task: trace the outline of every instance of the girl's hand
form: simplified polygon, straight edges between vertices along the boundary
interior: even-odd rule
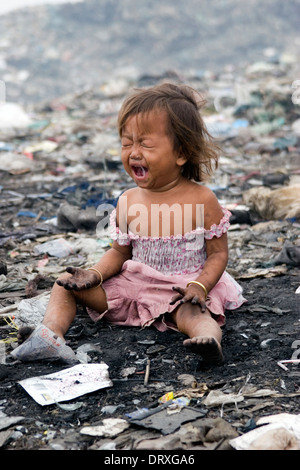
[[[185,303],[190,302],[195,305],[199,304],[203,313],[205,312],[206,308],[205,295],[203,290],[201,287],[194,284],[189,286],[190,287],[183,288],[176,286],[173,287],[173,290],[179,293],[173,297],[170,302],[171,305],[176,303],[179,299],[181,304]]]
[[[62,279],[58,279],[56,282],[58,285],[63,287],[67,290],[73,290],[78,291],[95,287],[99,285],[100,281],[99,277],[96,272],[80,268],[71,267],[67,267],[66,270],[69,273],[73,275]]]

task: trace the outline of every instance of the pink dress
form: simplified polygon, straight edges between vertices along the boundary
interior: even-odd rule
[[[214,225],[208,230],[200,227],[183,235],[164,237],[148,237],[136,235],[130,232],[123,234],[116,225],[116,210],[112,212],[110,219],[111,237],[121,245],[132,245],[132,258],[124,263],[121,272],[103,283],[103,287],[106,293],[108,308],[105,312],[100,314],[89,309],[89,314],[94,321],[104,317],[109,322],[117,325],[145,327],[152,325],[164,332],[167,328],[177,329],[175,325],[170,321],[168,313],[173,311],[177,304],[170,306],[170,300],[177,293],[172,290],[173,286],[185,287],[188,282],[197,278],[203,268],[206,259],[205,240],[220,236],[228,230],[230,213],[227,209],[223,209],[223,217],[218,225]],[[225,310],[232,310],[238,308],[246,301],[242,295],[242,287],[225,271],[218,282],[210,292],[206,302],[207,307],[221,327],[225,322]]]

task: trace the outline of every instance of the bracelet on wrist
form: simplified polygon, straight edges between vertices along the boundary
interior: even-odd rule
[[[95,288],[93,289],[100,287],[102,285],[103,281],[103,277],[100,271],[95,268],[88,268],[88,270],[96,272],[99,276],[100,280],[98,285],[92,288]]]
[[[206,287],[200,282],[196,281],[191,281],[185,286],[188,287],[192,284],[195,284],[200,286],[203,290],[205,294],[205,298],[207,298],[208,294]]]

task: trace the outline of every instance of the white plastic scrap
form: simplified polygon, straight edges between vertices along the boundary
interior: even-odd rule
[[[93,436],[100,436],[111,437],[115,436],[119,434],[129,427],[130,425],[126,420],[118,418],[108,418],[103,420],[103,424],[96,426],[87,426],[81,429],[80,433],[83,434]]]
[[[15,317],[15,321],[18,326],[30,325],[35,327],[41,323],[44,317],[46,310],[50,297],[50,292],[46,292],[31,298],[21,300],[17,307],[17,311]]]
[[[277,362],[277,365],[282,368],[282,369],[287,371],[289,370],[287,366],[284,365],[287,364],[300,364],[300,359],[290,359],[288,360],[281,360]]]
[[[237,450],[247,450],[251,449],[252,444],[257,441],[258,437],[260,439],[272,430],[277,430],[284,429],[290,433],[297,441],[300,450],[300,414],[296,415],[284,413],[281,414],[267,416],[260,418],[257,422],[258,427],[236,438],[229,441],[231,446]]]
[[[207,396],[203,402],[204,405],[208,407],[212,407],[231,403],[235,403],[240,402],[244,400],[244,398],[242,394],[226,394],[222,392],[217,390],[212,390]]]

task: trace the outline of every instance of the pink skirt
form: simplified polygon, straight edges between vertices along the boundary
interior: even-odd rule
[[[174,275],[165,275],[142,263],[128,260],[124,264],[119,274],[107,280],[103,284],[107,299],[108,309],[100,314],[93,310],[88,309],[89,316],[95,321],[105,318],[108,322],[116,325],[144,327],[152,325],[160,331],[165,331],[170,328],[177,330],[176,326],[171,320],[169,315],[179,304],[170,305],[170,300],[177,293],[172,290],[173,286],[185,287],[187,283],[197,277],[198,273]],[[235,310],[246,301],[242,295],[242,287],[225,271],[217,284],[210,292],[205,304],[221,327],[225,324],[225,310]]]

